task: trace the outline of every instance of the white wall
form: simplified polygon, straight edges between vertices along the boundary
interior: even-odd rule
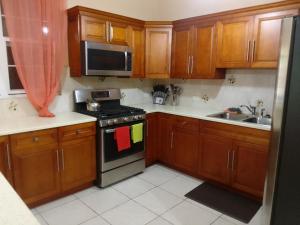
[[[68,8],[78,5],[84,6],[100,10],[118,14],[138,19],[145,20],[151,20],[160,18],[159,11],[159,2],[161,1],[155,0],[68,0]]]
[[[275,2],[279,2],[281,0],[164,0],[160,1],[159,14],[159,20],[176,20],[196,16],[204,15],[212,13],[220,12],[228,10],[243,8],[247,7]]]

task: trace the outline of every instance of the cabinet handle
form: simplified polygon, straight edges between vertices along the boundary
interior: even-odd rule
[[[249,58],[251,44],[251,41],[248,41],[247,52],[247,62],[249,62],[250,56]]]
[[[146,121],[146,133],[147,131],[146,135],[148,138],[149,134],[149,123],[150,122]]]
[[[252,56],[252,62],[254,62],[255,56],[256,46],[256,42],[254,39],[253,43],[253,47]]]
[[[38,142],[39,140],[39,138],[37,137],[33,137],[33,142]]]
[[[232,172],[234,169],[235,159],[235,155],[236,151],[233,151],[232,159],[231,163],[232,163],[231,168]]]
[[[191,56],[188,56],[188,65],[187,72],[189,76],[190,73],[190,60]]]
[[[194,74],[193,73],[194,59],[194,56],[191,56],[191,69],[190,74]]]
[[[228,151],[227,158],[227,169],[229,169],[230,159],[230,152],[232,151]]]
[[[65,150],[61,149],[62,163],[62,168],[63,172],[65,168],[64,159],[64,151]]]
[[[57,167],[58,173],[60,171],[59,158],[59,152],[57,149],[56,153],[57,161]]]
[[[113,30],[113,28],[110,22],[110,43],[112,40],[114,35]]]
[[[6,147],[7,157],[7,161],[8,169],[11,170],[11,164],[10,153],[9,144],[7,143]]]
[[[171,137],[171,149],[173,149],[173,142],[174,136],[174,132],[172,130]]]
[[[110,38],[110,23],[108,22],[106,22],[106,41],[109,42]]]

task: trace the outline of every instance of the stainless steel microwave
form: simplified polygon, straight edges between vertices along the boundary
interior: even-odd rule
[[[92,42],[85,41],[81,43],[82,45],[81,53],[83,54],[82,57],[83,69],[82,74],[88,76],[109,76],[128,77],[132,75],[132,53],[131,49],[127,46],[114,45],[108,44],[104,44]]]

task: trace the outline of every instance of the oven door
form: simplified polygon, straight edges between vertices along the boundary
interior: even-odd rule
[[[140,160],[145,158],[145,121],[135,121],[133,122],[121,125],[122,126],[130,126],[134,124],[140,123],[144,123],[143,137],[143,141],[135,144],[131,141],[131,148],[123,151],[119,152],[117,148],[116,141],[114,137],[115,128],[120,127],[120,125],[102,128],[101,128],[99,133],[101,137],[100,138],[100,146],[101,162],[100,166],[101,172],[104,172],[130,163],[136,161]]]
[[[83,59],[84,71],[83,71],[85,75],[114,76],[131,76],[132,72],[132,59],[131,61],[132,56],[131,49],[127,46],[112,45],[106,44],[102,44],[91,42],[86,42],[86,41],[82,43],[82,51],[84,55]]]

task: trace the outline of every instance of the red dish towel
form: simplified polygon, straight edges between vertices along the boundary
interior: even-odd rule
[[[125,127],[120,127],[115,129],[114,137],[115,141],[116,139],[118,152],[120,152],[124,150],[129,149],[131,147],[130,140],[130,127],[128,126],[123,126]]]

